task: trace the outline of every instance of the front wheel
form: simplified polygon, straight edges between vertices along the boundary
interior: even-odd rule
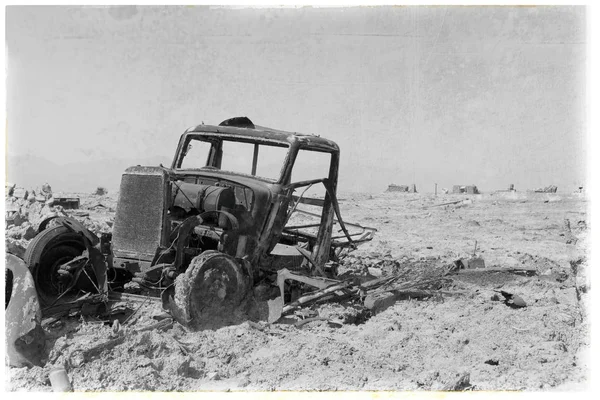
[[[185,326],[193,330],[216,329],[221,327],[240,323],[248,319],[243,306],[250,284],[250,280],[243,268],[235,259],[225,254],[215,251],[206,251],[192,260],[187,270],[176,279],[174,297],[171,301],[171,311],[176,320]]]

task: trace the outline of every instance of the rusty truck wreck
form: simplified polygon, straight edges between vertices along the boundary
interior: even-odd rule
[[[279,284],[283,296],[282,278],[319,287],[319,279],[333,278],[336,274],[327,261],[335,259],[337,250],[371,239],[374,230],[354,224],[343,224],[336,195],[340,152],[336,143],[318,136],[287,132],[254,125],[247,117],[237,117],[222,122],[219,126],[201,125],[190,128],[181,136],[170,168],[136,166],[128,168],[123,174],[112,233],[98,237],[73,218],[53,217],[42,222],[38,234],[26,249],[25,260],[33,274],[42,304],[51,304],[65,293],[121,291],[129,282],[135,282],[149,293],[161,296],[164,308],[180,323],[192,329],[204,329],[203,321],[217,318],[228,324],[227,319],[258,283]],[[313,169],[312,155],[325,161],[324,168],[309,179],[300,179],[299,159],[307,160],[308,170]],[[308,197],[304,193],[315,188],[322,188],[323,198]],[[299,209],[303,204],[318,210],[313,212]],[[295,222],[294,214],[301,215],[301,223]]]

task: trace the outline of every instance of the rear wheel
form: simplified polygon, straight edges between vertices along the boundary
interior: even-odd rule
[[[185,273],[178,277],[175,284],[175,294],[174,298],[175,308],[173,314],[178,321],[192,330],[213,329],[242,322],[247,319],[243,305],[250,285],[250,281],[242,266],[233,258],[225,254],[215,251],[207,251],[193,259]]]
[[[25,261],[33,275],[40,301],[44,305],[49,305],[68,289],[76,275],[60,271],[61,267],[66,263],[81,255],[85,249],[84,239],[78,234],[61,225],[45,229],[32,240],[25,253]],[[94,277],[92,267],[85,267],[85,271],[82,271],[72,290],[94,291],[93,281]]]

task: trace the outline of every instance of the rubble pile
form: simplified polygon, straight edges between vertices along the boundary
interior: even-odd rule
[[[65,209],[57,199],[63,199],[52,192],[50,185],[46,183],[39,189],[29,189],[19,188],[12,184],[6,184],[5,201],[6,208],[5,223],[5,245],[8,252],[23,258],[27,246],[38,232],[39,224],[47,218],[55,216],[70,216],[82,222],[85,226],[96,234],[112,232],[113,214],[117,200],[109,198],[105,190],[102,195],[93,195],[86,198],[80,209]],[[63,197],[70,200],[76,199],[79,204],[79,198],[75,196]]]
[[[451,263],[445,263],[438,257],[422,257],[418,258],[414,257],[404,256],[398,259],[392,256],[391,251],[384,252],[371,252],[366,254],[354,253],[349,253],[342,258],[339,262],[338,272],[341,280],[345,277],[354,277],[370,279],[388,276],[398,276],[402,280],[425,279],[442,275],[449,267]]]

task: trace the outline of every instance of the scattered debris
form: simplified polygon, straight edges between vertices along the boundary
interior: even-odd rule
[[[54,392],[72,392],[73,390],[72,386],[66,371],[64,368],[60,367],[51,370],[49,374],[49,378],[52,388]]]
[[[485,268],[485,263],[482,257],[472,257],[470,258],[462,258],[455,261],[454,260],[454,264],[458,270],[467,269],[474,269]]]
[[[523,308],[527,306],[526,302],[519,296],[505,291],[499,290],[501,291],[496,291],[501,294],[505,299],[504,303],[509,306],[513,308]]]

